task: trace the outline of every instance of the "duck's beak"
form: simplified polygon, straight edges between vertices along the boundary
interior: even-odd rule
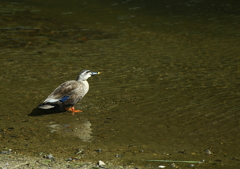
[[[96,75],[102,73],[100,72],[91,72],[92,74],[90,75]]]

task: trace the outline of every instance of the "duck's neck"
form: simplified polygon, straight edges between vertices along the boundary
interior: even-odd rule
[[[87,92],[89,89],[89,84],[86,80],[84,81],[80,81],[83,85],[84,83],[84,90]]]
[[[76,81],[81,82],[85,84],[88,84],[87,80],[77,79],[76,80]]]

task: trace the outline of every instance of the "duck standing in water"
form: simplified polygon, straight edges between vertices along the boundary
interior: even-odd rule
[[[39,108],[44,109],[49,109],[58,108],[63,109],[67,111],[71,111],[73,115],[79,112],[83,112],[80,110],[75,110],[74,105],[83,98],[88,91],[89,89],[89,85],[87,81],[87,79],[93,75],[96,75],[101,73],[99,72],[92,72],[89,70],[83,70],[78,76],[75,80],[67,81],[63,83],[59,86],[49,95],[45,101],[38,106]]]

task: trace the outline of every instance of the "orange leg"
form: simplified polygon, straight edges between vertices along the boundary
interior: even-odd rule
[[[67,111],[71,111],[73,116],[75,113],[79,113],[83,111],[79,110],[75,110],[74,105],[73,107],[67,108],[64,109]]]

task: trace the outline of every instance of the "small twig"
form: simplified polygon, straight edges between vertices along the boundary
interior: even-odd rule
[[[145,160],[148,161],[152,161],[165,162],[172,162],[185,163],[204,163],[204,159],[203,161],[181,161],[167,160]]]
[[[29,162],[25,162],[27,163],[24,163],[17,165],[14,167],[12,167],[14,168],[12,169],[17,168],[24,165],[29,165]]]

